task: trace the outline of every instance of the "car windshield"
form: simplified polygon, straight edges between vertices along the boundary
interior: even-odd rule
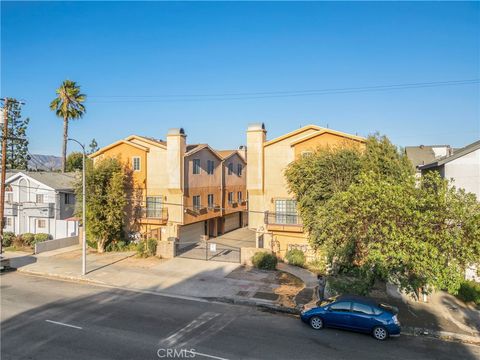
[[[338,296],[334,296],[334,297],[329,298],[318,301],[317,306],[325,306],[332,303],[333,302],[337,300]]]

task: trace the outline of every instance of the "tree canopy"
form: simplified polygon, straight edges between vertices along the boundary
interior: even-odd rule
[[[8,135],[7,142],[6,163],[6,167],[10,169],[27,170],[30,157],[28,150],[28,146],[29,142],[26,134],[28,125],[30,120],[22,116],[22,104],[15,100],[8,102],[7,110],[4,107],[4,111],[7,111],[8,121]],[[0,158],[4,155],[1,153]]]
[[[120,239],[124,236],[124,232],[128,219],[127,209],[128,201],[128,197],[131,187],[131,178],[128,174],[128,172],[118,160],[113,158],[107,158],[100,161],[93,166],[91,163],[87,163],[86,181],[86,217],[87,225],[86,227],[88,239],[92,240],[97,242],[97,249],[100,253],[104,251],[109,242]],[[80,178],[76,186],[76,194],[78,201],[77,215],[80,216],[82,211],[81,207],[82,201],[82,183]]]
[[[86,95],[81,92],[80,87],[76,82],[66,79],[56,91],[57,96],[50,104],[50,108],[58,117],[63,119],[63,131],[62,154],[62,171],[66,172],[66,159],[68,135],[68,124],[69,120],[82,118],[86,111],[86,107],[82,104],[86,101]]]
[[[289,166],[286,175],[290,188],[297,198],[299,210],[307,228],[311,246],[324,249],[333,268],[356,268],[364,276],[389,280],[399,285],[410,293],[428,285],[456,293],[463,279],[465,267],[480,258],[480,205],[474,195],[457,189],[433,171],[417,181],[413,175],[413,168],[405,155],[385,138],[377,135],[368,138],[365,149],[359,150],[356,154],[347,149],[320,149],[309,157],[300,159]]]
[[[77,171],[81,171],[83,166],[83,153],[81,152],[73,152],[68,155],[66,162],[66,171],[68,172]]]

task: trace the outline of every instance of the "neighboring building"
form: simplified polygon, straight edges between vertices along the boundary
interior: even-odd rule
[[[183,129],[172,129],[168,132],[166,141],[133,135],[105,147],[90,156],[95,162],[105,157],[117,157],[132,169],[136,188],[141,192],[142,213],[138,221],[139,231],[143,236],[152,237],[163,240],[175,238],[182,244],[198,242],[205,236],[214,237],[245,225],[247,220],[246,213],[246,162],[240,151],[233,150],[216,151],[206,144],[186,144],[186,136]]]
[[[309,255],[308,239],[297,211],[295,198],[289,193],[284,173],[285,168],[293,161],[299,157],[308,155],[320,147],[357,146],[364,147],[365,139],[361,137],[313,125],[309,125],[274,139],[267,141],[265,128],[263,124],[251,124],[247,132],[247,182],[249,217],[249,227],[255,230],[257,234],[257,247],[263,248],[272,247],[276,254],[283,258],[285,252],[293,248],[299,248]]]
[[[419,146],[409,146],[405,147],[405,152],[418,174],[420,171],[417,166],[428,164],[442,157],[452,155],[454,150],[448,145],[421,145]]]
[[[454,187],[466,189],[465,191],[475,194],[478,200],[480,200],[480,140],[456,151],[451,155],[444,156],[424,165],[418,167],[422,174],[429,171],[437,171],[444,179],[453,180]]]
[[[10,173],[6,180],[5,207],[6,224],[4,231],[14,232],[15,234],[32,233],[48,233],[55,239],[78,235],[78,221],[73,218],[75,203],[74,184],[76,180],[76,173],[30,172],[20,172]]]

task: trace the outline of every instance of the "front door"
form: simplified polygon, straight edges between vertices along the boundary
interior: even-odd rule
[[[346,328],[347,329],[352,328],[351,319],[351,302],[347,301],[340,301],[330,305],[324,316],[324,320],[327,326],[342,328]]]

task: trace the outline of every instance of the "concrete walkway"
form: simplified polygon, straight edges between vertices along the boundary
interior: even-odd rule
[[[267,272],[243,267],[236,263],[197,260],[178,258],[168,260],[155,258],[137,258],[134,252],[116,252],[100,254],[90,252],[87,257],[87,272],[86,276],[81,276],[81,250],[75,249],[69,252],[52,252],[49,257],[47,252],[37,256],[25,254],[13,257],[7,254],[12,260],[12,267],[16,267],[18,272],[77,281],[84,281],[100,285],[109,286],[131,290],[190,298],[198,298],[256,305],[283,306],[285,298],[282,293],[287,292],[290,300],[305,287],[299,279],[280,276],[281,272]]]

